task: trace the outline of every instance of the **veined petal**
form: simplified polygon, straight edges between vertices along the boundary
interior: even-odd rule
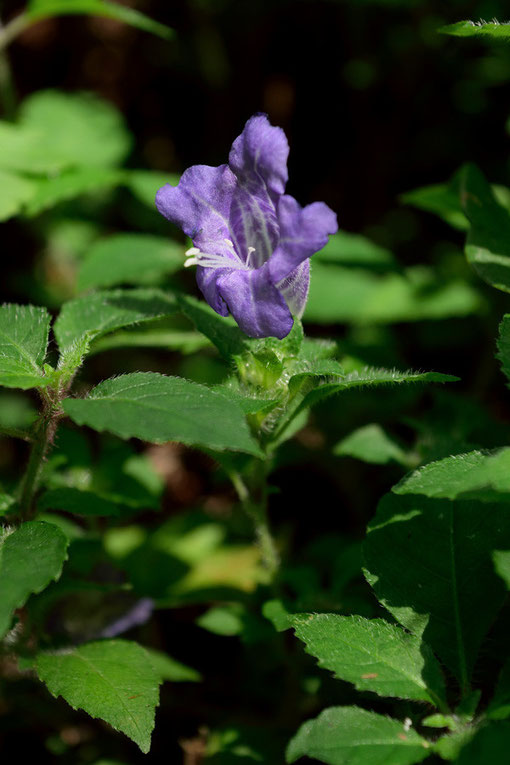
[[[257,190],[251,191],[240,185],[234,192],[230,214],[230,220],[243,261],[248,263],[251,268],[259,268],[268,260],[277,245],[279,237],[279,229],[275,208],[264,185],[260,185]],[[255,251],[250,254],[248,248],[252,248]]]
[[[248,120],[242,132],[234,142],[229,155],[229,165],[241,184],[249,189],[259,186],[261,182],[266,186],[272,201],[275,205],[279,196],[283,194],[288,179],[287,164],[289,149],[288,141],[283,130],[270,124],[266,114],[257,114]]]
[[[283,296],[293,316],[301,318],[304,312],[308,296],[310,279],[310,262],[307,258],[281,282],[276,286]]]
[[[194,245],[202,251],[228,256],[228,250],[225,246],[225,239],[234,241],[235,235],[230,225],[230,211],[233,194],[237,185],[237,180],[227,165],[216,167],[197,165],[185,171],[181,177],[179,184],[175,187],[168,184],[159,189],[156,195],[156,206],[163,215],[183,230],[193,241]]]
[[[197,284],[208,304],[219,314],[223,316],[227,316],[229,312],[226,304],[218,290],[218,279],[227,273],[227,269],[223,268],[214,269],[198,267],[196,271],[196,278]]]
[[[273,336],[281,339],[290,333],[293,323],[293,318],[284,299],[278,290],[270,281],[267,264],[253,271],[233,271],[218,279],[218,288],[240,328],[250,337],[266,337]]]
[[[272,279],[274,283],[280,282],[284,279],[305,260],[324,247],[328,240],[328,235],[336,233],[338,227],[336,214],[323,202],[316,202],[302,208],[293,197],[286,195],[280,198],[278,208],[278,218],[280,229],[280,238],[278,246],[268,262]]]

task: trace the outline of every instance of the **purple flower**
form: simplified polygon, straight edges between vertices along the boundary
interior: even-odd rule
[[[157,209],[193,240],[193,247],[187,251],[186,265],[197,265],[197,283],[210,306],[222,316],[232,314],[242,330],[251,337],[285,337],[293,326],[293,315],[301,317],[307,300],[309,281],[309,258],[327,243],[328,235],[337,232],[337,217],[325,203],[317,202],[302,208],[293,197],[284,194],[287,178],[288,142],[282,129],[271,125],[265,115],[259,114],[249,119],[242,133],[233,143],[227,164],[216,167],[197,165],[185,170],[177,187],[166,184],[156,194]]]

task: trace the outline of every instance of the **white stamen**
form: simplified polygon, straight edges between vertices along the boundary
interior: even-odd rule
[[[185,254],[186,258],[184,266],[189,267],[194,265],[206,268],[230,268],[236,270],[249,270],[248,264],[243,263],[235,251],[233,243],[229,240],[225,240],[231,250],[235,260],[229,255],[221,255],[201,252],[199,248],[193,247],[188,249]]]
[[[224,239],[224,241],[230,248],[234,249],[234,246],[232,241],[228,239]]]

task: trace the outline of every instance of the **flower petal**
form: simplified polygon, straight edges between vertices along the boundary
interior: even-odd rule
[[[230,220],[243,262],[247,262],[251,268],[259,268],[269,259],[278,243],[279,235],[279,229],[275,208],[264,185],[260,185],[258,189],[251,191],[242,186],[237,187],[233,197],[230,215]],[[249,248],[254,249],[251,253]]]
[[[234,142],[229,155],[229,165],[241,184],[250,189],[259,186],[261,182],[265,185],[274,204],[284,192],[288,177],[287,166],[289,147],[287,139],[283,130],[270,124],[266,114],[257,114],[248,120],[242,132]]]
[[[215,269],[205,268],[198,266],[196,272],[196,280],[199,288],[209,305],[219,314],[223,316],[227,316],[229,312],[225,302],[222,297],[219,291],[217,282],[219,278],[223,276],[227,273],[227,269],[221,268]]]
[[[323,202],[316,202],[302,208],[292,196],[285,195],[279,200],[278,211],[278,219],[280,227],[280,238],[278,246],[268,262],[273,282],[277,284],[287,277],[304,260],[310,257],[325,246],[328,240],[328,235],[336,233],[338,229],[336,214]]]
[[[310,262],[307,258],[282,281],[278,285],[278,289],[283,296],[293,316],[302,318],[308,297],[310,278]]]
[[[230,225],[230,210],[233,194],[237,184],[236,178],[226,164],[216,167],[197,165],[186,170],[181,177],[179,184],[175,187],[168,184],[159,189],[156,195],[156,205],[160,213],[182,229],[193,241],[194,245],[204,252],[228,255],[224,240],[228,239],[233,240],[234,234]]]
[[[261,268],[250,271],[232,271],[218,280],[219,291],[226,302],[230,311],[241,329],[250,337],[268,337],[273,336],[281,339],[289,333],[293,324],[293,319],[285,300],[277,289],[271,282],[266,264]]]

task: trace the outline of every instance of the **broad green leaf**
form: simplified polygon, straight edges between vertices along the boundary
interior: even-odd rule
[[[381,500],[374,520],[369,525],[364,551],[367,578],[380,601],[404,627],[423,638],[441,660],[459,679],[462,686],[466,687],[482,641],[505,599],[506,589],[494,570],[491,554],[496,549],[506,549],[510,544],[510,517],[503,503],[456,502],[416,496],[400,496],[390,493]]]
[[[172,39],[175,33],[173,29],[152,19],[133,8],[114,2],[106,2],[102,0],[31,0],[28,6],[27,12],[30,19],[35,22],[52,16],[80,14],[100,16],[117,20],[166,39]]]
[[[37,186],[35,182],[29,179],[0,169],[0,221],[4,221],[19,213],[23,210],[26,203],[33,197],[37,190]]]
[[[114,503],[90,491],[85,491],[70,487],[68,488],[64,487],[50,490],[44,493],[38,501],[37,506],[39,511],[52,510],[59,510],[79,515],[88,516],[113,516],[118,515],[120,511],[118,506]]]
[[[508,502],[510,498],[510,448],[504,448],[493,452],[474,451],[449,457],[423,466],[405,477],[393,490],[397,494],[420,494],[433,498],[463,499],[479,500],[485,502]]]
[[[108,380],[95,387],[86,399],[64,399],[63,409],[78,425],[87,425],[99,431],[107,431],[124,438],[136,437],[154,443],[174,441],[221,450],[229,450],[246,452],[260,456],[260,450],[250,433],[243,413],[239,406],[222,395],[203,386],[178,377],[168,377],[155,373],[133,373]]]
[[[409,765],[420,762],[430,754],[429,744],[411,728],[410,730],[400,722],[357,707],[332,707],[325,710],[316,718],[303,724],[289,744],[286,755],[286,761],[291,764],[305,755],[328,765],[397,765]]]
[[[68,540],[56,526],[43,522],[27,522],[16,529],[12,528],[5,528],[0,533],[0,580],[2,584],[0,603],[0,638],[4,636],[9,628],[13,612],[24,605],[31,594],[41,592],[50,582],[59,578],[67,555]]]
[[[443,26],[439,28],[438,32],[449,35],[460,37],[469,37],[482,36],[497,39],[507,40],[510,36],[510,23],[493,20],[489,22],[483,21],[464,20],[455,23]]]
[[[437,215],[454,228],[465,230],[470,226],[462,209],[460,198],[460,173],[457,172],[448,183],[431,185],[418,188],[400,195],[399,199],[403,203]]]
[[[178,309],[173,294],[154,289],[100,291],[65,303],[54,325],[54,330],[61,351],[67,351],[76,343],[86,338],[90,340],[100,337],[119,328],[170,315]]]
[[[510,661],[508,659],[501,672],[495,692],[487,710],[487,716],[492,719],[498,720],[510,717]]]
[[[241,609],[235,608],[240,604],[233,604],[233,606],[228,605],[212,607],[198,618],[196,622],[200,627],[214,634],[225,636],[233,636],[242,634],[243,629],[242,606]]]
[[[329,241],[324,248],[314,255],[313,264],[319,261],[376,269],[386,269],[394,267],[396,263],[392,253],[363,236],[343,231],[329,237]]]
[[[153,667],[150,657],[142,647],[134,642],[122,640],[105,640],[67,648],[55,652],[41,653],[37,656],[36,670],[40,680],[44,682],[53,696],[61,696],[75,709],[82,709],[93,717],[100,718],[133,740],[144,753],[148,753],[155,717],[155,709],[159,701],[159,685],[161,681],[158,671]]]
[[[497,343],[498,349],[497,357],[501,364],[502,370],[508,380],[507,384],[510,388],[510,314],[505,314],[499,328],[499,335]]]
[[[179,181],[179,176],[174,174],[156,171],[136,170],[127,170],[125,173],[125,184],[136,197],[150,208],[155,209],[155,197],[158,190],[167,183],[173,185],[177,185]]]
[[[146,651],[154,668],[160,677],[162,681],[179,682],[198,682],[202,679],[200,673],[196,670],[181,663],[163,652],[150,648],[145,648]]]
[[[380,425],[372,423],[354,431],[335,445],[332,452],[337,456],[349,456],[373,464],[387,464],[391,462],[396,462],[403,465],[407,464],[406,454],[394,440],[390,438]]]
[[[425,701],[440,707],[445,703],[445,689],[440,667],[429,648],[417,637],[409,634],[399,627],[379,619],[368,620],[358,616],[344,616],[322,613],[318,614],[299,614],[288,617],[296,634],[306,645],[307,652],[317,658],[320,667],[332,671],[337,678],[353,683],[358,690],[375,692],[379,695]]]
[[[50,177],[32,181],[36,186],[33,194],[27,201],[24,210],[28,216],[34,216],[61,203],[75,198],[84,194],[97,192],[112,188],[120,184],[122,176],[118,170],[109,168],[93,167],[87,167],[64,171],[60,174]]]
[[[480,277],[496,288],[510,293],[510,214],[497,200],[491,187],[479,169],[473,165],[466,165],[461,172],[461,198],[464,211],[470,223],[465,250],[467,258]]]
[[[234,320],[230,317],[223,317],[219,315],[203,301],[184,295],[179,295],[178,299],[181,310],[194,325],[198,331],[205,335],[216,347],[222,356],[228,360],[249,350],[250,341],[238,327]]]
[[[356,324],[391,323],[429,319],[437,319],[468,315],[478,310],[481,305],[480,297],[471,286],[460,280],[447,282],[439,281],[430,269],[419,266],[409,269],[404,273],[377,274],[372,271],[351,268],[318,262],[312,269],[309,297],[304,316],[305,322],[324,323],[343,322]]]
[[[490,765],[498,763],[506,763],[508,760],[508,753],[510,745],[510,723],[502,721],[498,722],[494,721],[486,725],[482,725],[476,734],[462,750],[456,762],[460,765]]]
[[[63,169],[66,165],[66,160],[59,154],[58,149],[51,149],[45,144],[44,135],[37,127],[14,124],[0,120],[0,166],[3,170],[25,172],[31,174],[39,174],[54,173]]]
[[[50,321],[50,317],[46,309],[29,305],[5,304],[0,307],[0,385],[13,388],[27,389],[47,385],[42,367],[46,354]]]
[[[78,287],[80,291],[92,288],[122,285],[153,284],[161,280],[165,275],[173,273],[184,266],[183,246],[165,238],[142,234],[130,234],[121,234],[97,241],[93,244],[81,266],[78,276]]]
[[[89,355],[91,355],[117,348],[133,347],[146,348],[160,348],[168,350],[178,351],[184,354],[191,354],[206,347],[210,347],[210,341],[203,335],[194,331],[184,331],[164,328],[158,329],[136,330],[119,331],[95,341]]]

